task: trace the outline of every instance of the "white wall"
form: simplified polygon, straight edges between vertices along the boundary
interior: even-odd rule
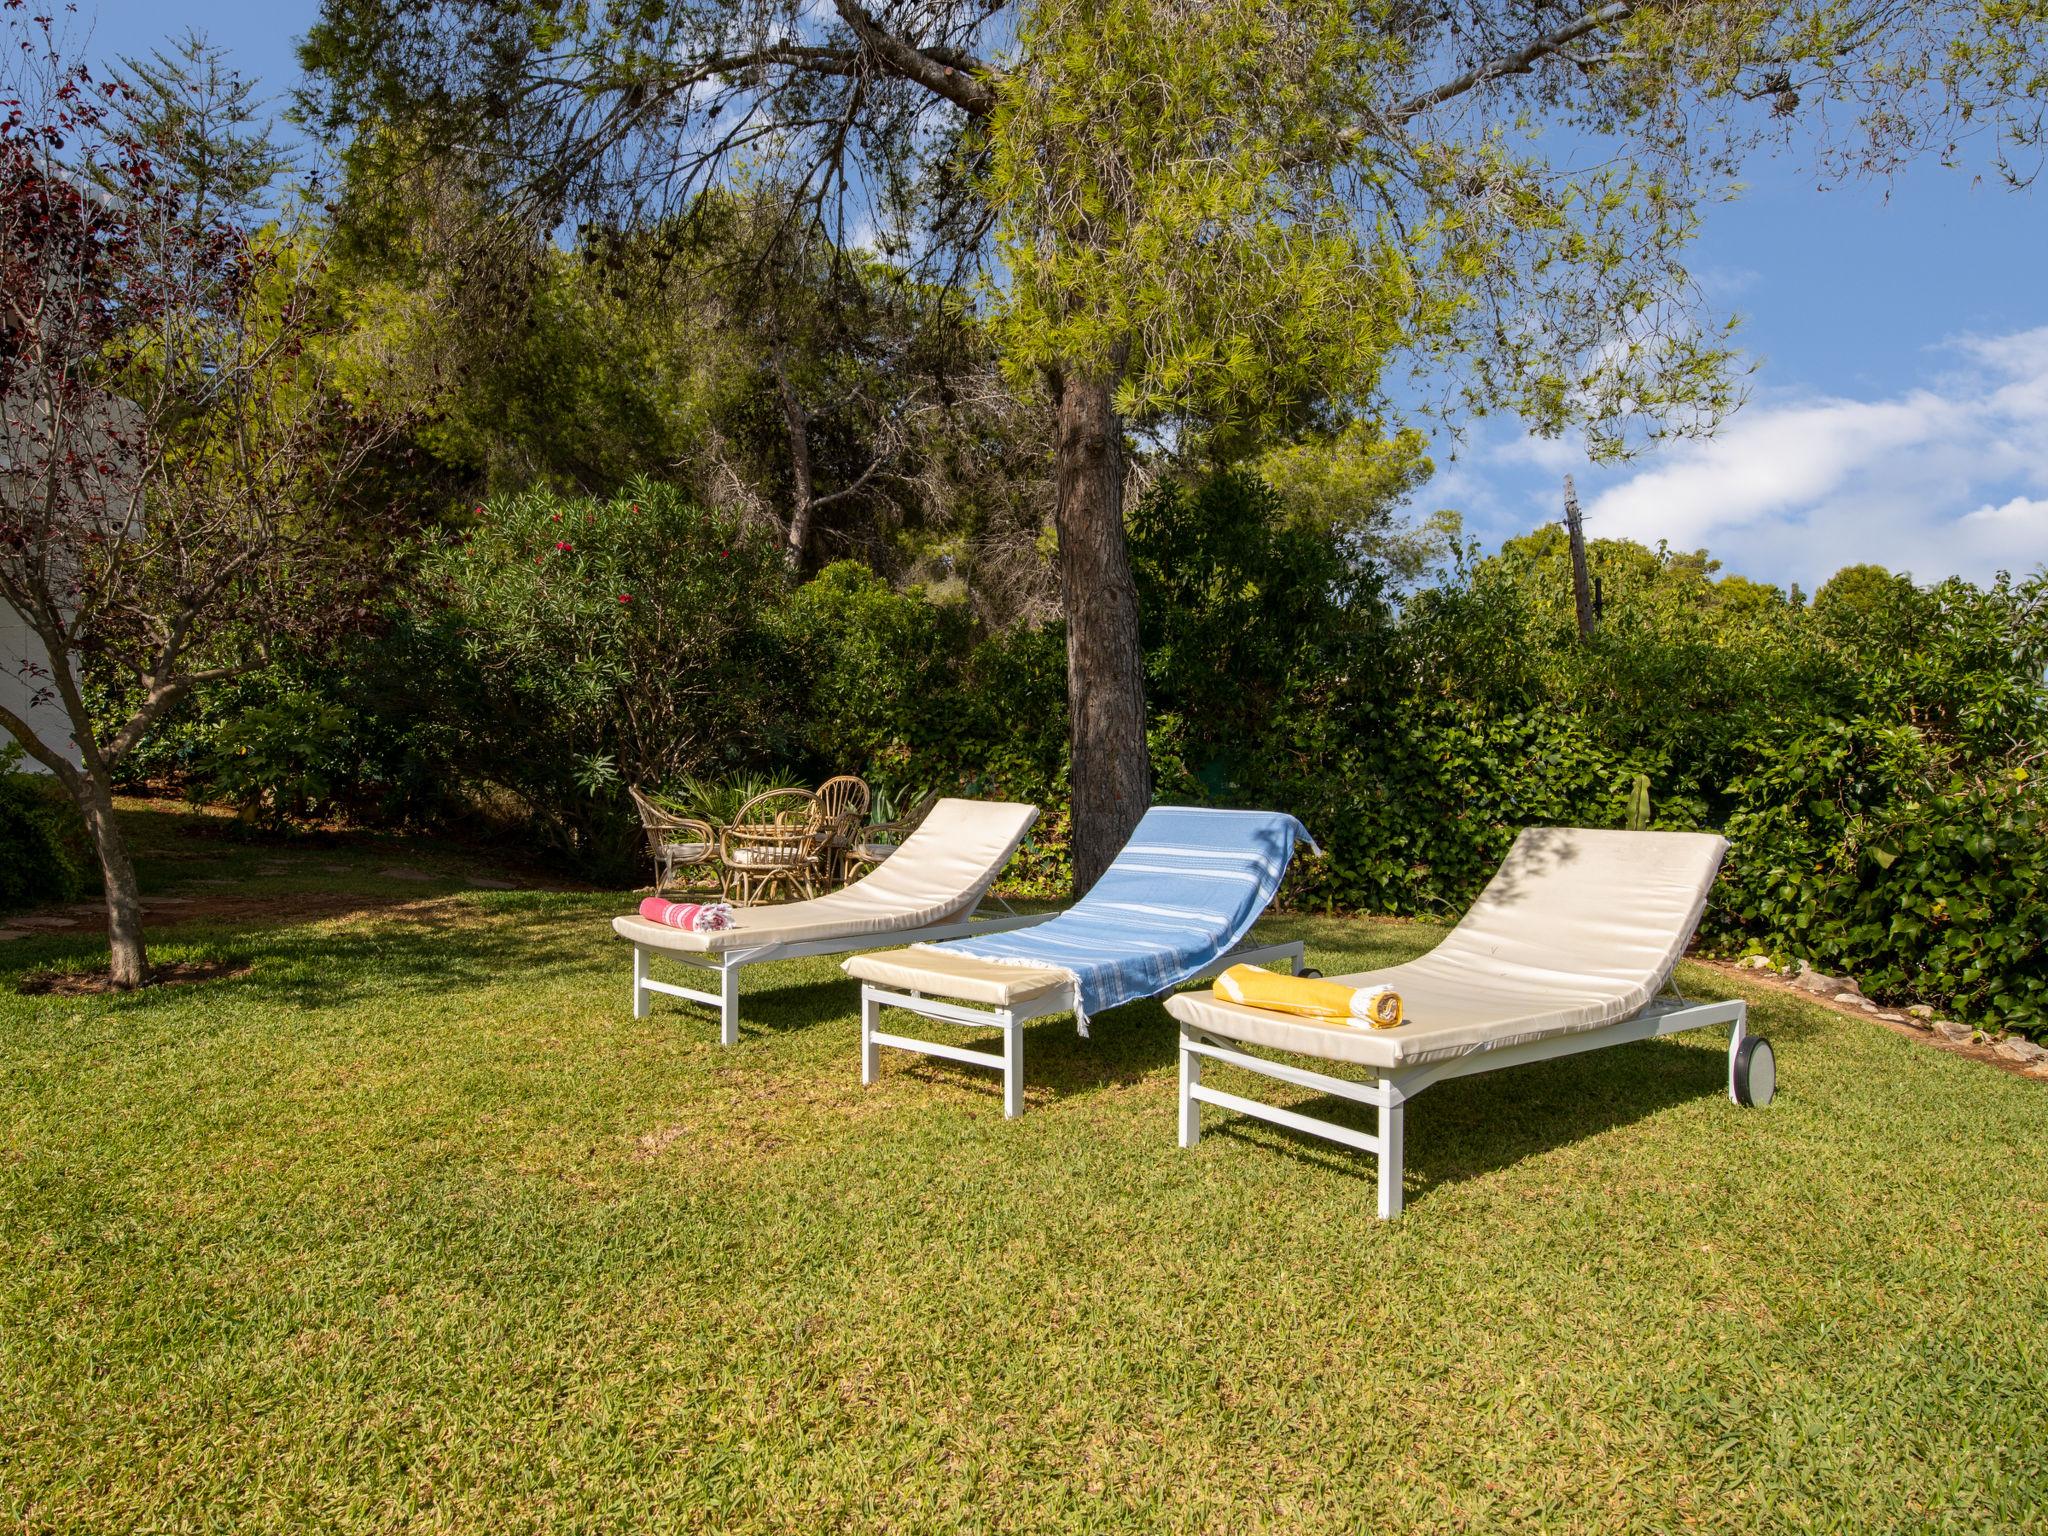
[[[75,764],[81,760],[71,741],[70,727],[60,704],[54,698],[38,706],[32,703],[39,689],[47,684],[49,663],[46,650],[20,614],[4,601],[0,601],[0,703],[35,726],[40,739]],[[18,766],[23,771],[48,772],[37,760],[24,756]],[[0,741],[12,742],[12,735],[0,727]],[[31,665],[32,675],[24,676],[24,662]]]

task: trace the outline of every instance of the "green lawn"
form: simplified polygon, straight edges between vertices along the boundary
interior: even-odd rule
[[[1175,1148],[1172,1022],[1151,1003],[1103,1016],[1089,1042],[1058,1018],[1027,1031],[1028,1113],[1004,1124],[994,1076],[888,1053],[877,1089],[857,1085],[855,988],[826,960],[751,973],[742,1045],[720,1051],[710,1022],[671,1003],[633,1022],[611,895],[463,890],[460,862],[391,848],[289,855],[181,839],[179,817],[139,813],[149,886],[277,897],[323,888],[416,904],[293,924],[214,921],[158,931],[161,956],[246,958],[245,977],[121,1000],[17,996],[21,969],[89,959],[85,937],[18,940],[0,950],[0,1530],[731,1531],[2048,1530],[2048,1094],[2039,1086],[1761,990],[1752,1017],[1779,1047],[1781,1097],[1762,1113],[1728,1104],[1720,1033],[1638,1045],[1431,1089],[1408,1113],[1408,1215],[1376,1223],[1371,1162],[1215,1113],[1197,1152]],[[1418,925],[1275,919],[1331,973],[1412,955],[1436,936]],[[398,860],[435,878],[402,882],[377,872]],[[1690,972],[1689,991],[1724,993],[1721,977]]]

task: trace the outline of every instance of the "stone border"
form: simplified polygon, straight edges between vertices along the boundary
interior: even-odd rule
[[[1882,1007],[1863,995],[1853,979],[1830,977],[1798,961],[1791,972],[1777,970],[1763,955],[1753,955],[1734,961],[1695,955],[1687,958],[1710,968],[1784,992],[1797,994],[1801,999],[1851,1017],[1872,1021],[1895,1033],[1955,1056],[1965,1057],[2038,1082],[2048,1083],[2048,1049],[2016,1035],[1996,1036],[1957,1021],[1940,1019],[1933,1008],[1918,1003],[1898,1010]]]

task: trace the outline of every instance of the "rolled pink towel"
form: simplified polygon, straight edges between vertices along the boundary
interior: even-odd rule
[[[648,897],[640,903],[639,913],[642,918],[663,925],[694,932],[715,932],[732,928],[734,920],[734,909],[729,903],[721,902],[704,904],[671,902],[658,897]]]

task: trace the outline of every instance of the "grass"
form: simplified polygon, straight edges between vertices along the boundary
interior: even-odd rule
[[[159,933],[161,955],[246,960],[243,978],[119,999],[15,996],[20,971],[90,961],[89,939],[39,936],[0,952],[0,1528],[28,1531],[667,1531],[2048,1530],[2048,1096],[2037,1086],[1760,989],[1752,1016],[1779,1047],[1781,1097],[1764,1113],[1726,1103],[1721,1038],[1677,1037],[1434,1088],[1410,1109],[1407,1217],[1376,1223],[1370,1162],[1220,1115],[1195,1153],[1174,1147],[1172,1024],[1150,1003],[1106,1015],[1086,1042],[1061,1018],[1028,1030],[1026,1117],[1003,1123],[995,1077],[891,1054],[875,1090],[857,1086],[854,991],[830,961],[794,962],[751,982],[740,1048],[677,1006],[633,1022],[612,894],[467,890],[460,859],[406,850],[428,882],[389,879],[390,848],[283,855],[188,838],[185,817],[136,811],[149,886],[273,897],[299,921],[211,918]],[[1331,973],[1415,954],[1436,937],[1420,925],[1277,919]],[[1726,979],[1698,971],[1687,990],[1724,995]]]

